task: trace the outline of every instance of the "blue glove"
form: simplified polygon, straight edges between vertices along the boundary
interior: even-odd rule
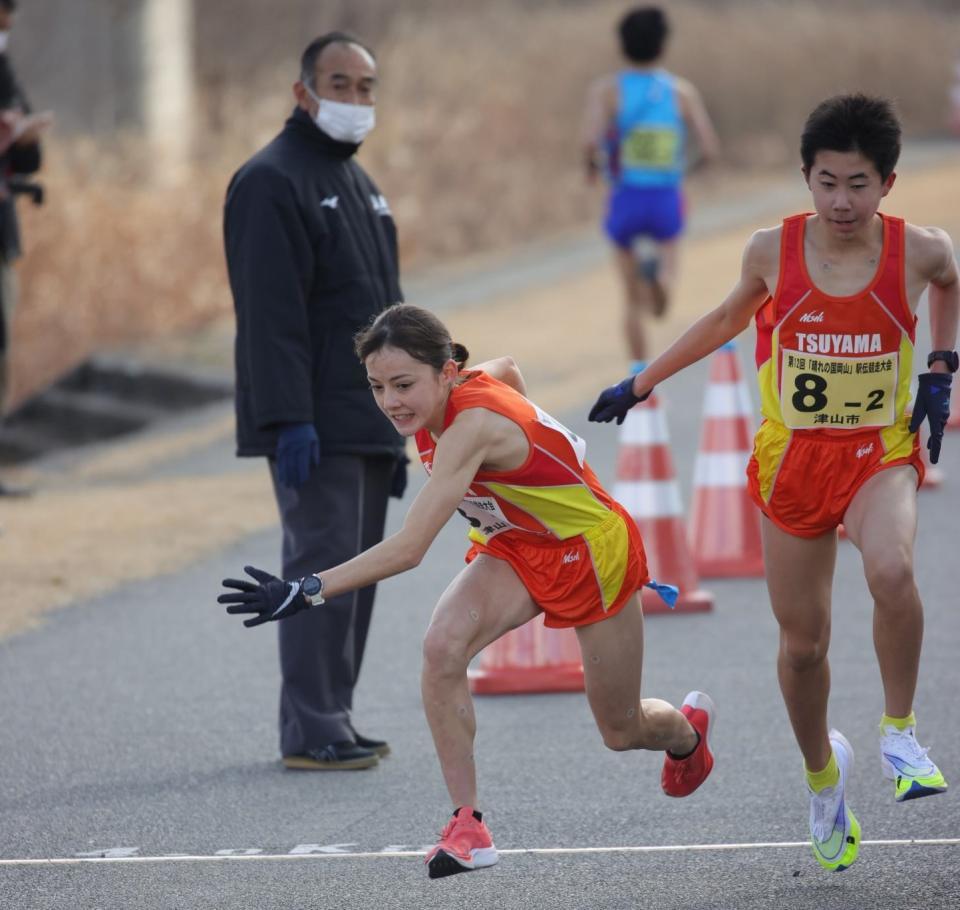
[[[264,571],[251,566],[244,566],[245,572],[256,580],[257,584],[241,579],[224,578],[222,586],[236,590],[218,595],[217,602],[228,605],[226,610],[227,614],[256,614],[242,623],[247,627],[253,627],[267,622],[280,620],[310,607],[311,603],[301,591],[302,579],[292,582],[286,582]]]
[[[934,464],[938,463],[944,430],[949,418],[952,374],[927,372],[918,376],[918,387],[909,428],[911,432],[917,432],[926,417],[929,424],[929,437],[927,444],[930,454],[930,463]]]
[[[311,468],[319,464],[320,453],[318,436],[313,425],[308,423],[286,424],[279,433],[276,451],[278,477],[281,484],[294,489],[303,485],[309,476]]]
[[[407,485],[408,475],[407,466],[410,460],[406,455],[401,455],[397,460],[391,482],[390,496],[399,499],[403,497]]]
[[[608,422],[615,418],[618,425],[622,424],[628,411],[637,404],[647,399],[653,390],[650,390],[641,397],[637,397],[633,392],[633,381],[635,377],[631,375],[616,385],[609,387],[602,392],[589,412],[588,420],[594,422]]]

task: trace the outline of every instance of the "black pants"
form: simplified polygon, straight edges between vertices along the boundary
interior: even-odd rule
[[[371,618],[376,585],[327,600],[325,604],[295,615],[277,624],[282,682],[280,701],[280,746],[282,755],[304,754],[305,750],[355,738],[350,718],[354,688],[358,678]],[[279,484],[274,460],[269,461],[283,529],[282,568],[284,579],[295,578],[342,563],[382,540],[395,459],[388,456],[323,456],[302,487],[294,490]]]

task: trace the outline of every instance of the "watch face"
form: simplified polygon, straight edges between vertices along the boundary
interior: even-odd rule
[[[317,595],[321,589],[321,584],[319,579],[314,575],[309,575],[304,578],[302,584],[302,592],[309,597]]]

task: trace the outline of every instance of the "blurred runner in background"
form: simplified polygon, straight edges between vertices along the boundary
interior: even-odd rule
[[[719,141],[696,87],[659,66],[668,33],[668,23],[661,8],[647,5],[630,11],[619,24],[620,44],[627,64],[621,71],[597,79],[589,93],[585,116],[585,163],[588,179],[594,182],[603,171],[611,188],[604,228],[614,246],[616,263],[625,288],[626,306],[624,325],[629,351],[637,370],[650,354],[645,323],[650,314],[659,318],[666,312],[677,273],[678,243],[684,228],[684,202],[682,188],[684,174],[715,159],[719,153]],[[689,150],[688,135],[692,134],[696,151]]]

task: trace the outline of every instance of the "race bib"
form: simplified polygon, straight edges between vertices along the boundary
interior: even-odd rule
[[[586,442],[560,422],[531,402],[535,410],[539,423],[562,434],[570,445],[580,467],[584,467],[586,448]]]
[[[868,357],[834,357],[783,350],[780,383],[780,403],[784,424],[791,429],[831,428],[851,430],[891,426],[895,419],[894,408],[898,374],[898,352]]]
[[[470,537],[484,541],[512,527],[509,521],[494,498],[490,497],[467,495],[461,502],[457,510],[471,525]]]
[[[620,158],[622,165],[629,167],[661,169],[671,168],[675,165],[679,144],[679,137],[676,130],[669,128],[657,128],[635,127],[622,139],[620,149]]]

